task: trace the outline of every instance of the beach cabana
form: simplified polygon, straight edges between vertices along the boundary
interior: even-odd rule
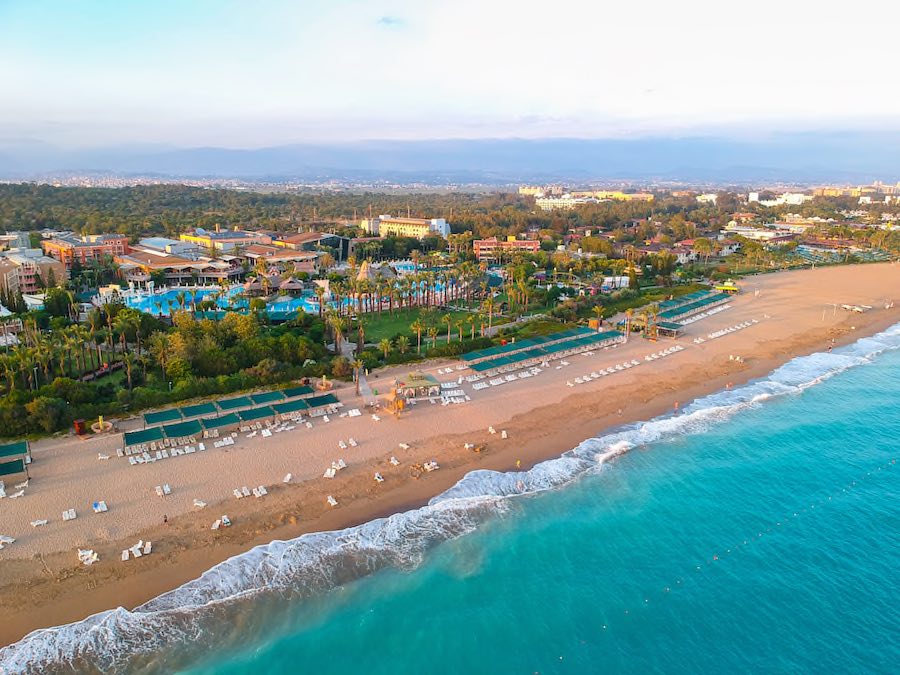
[[[662,321],[657,324],[657,332],[661,335],[669,337],[679,337],[683,330],[683,325],[675,322]]]
[[[237,426],[241,421],[239,416],[235,413],[229,413],[221,416],[201,419],[200,421],[205,430],[216,429],[228,426]]]
[[[271,406],[262,406],[257,408],[253,408],[249,410],[241,411],[238,415],[242,421],[253,421],[261,419],[275,417],[275,412]]]
[[[238,398],[222,400],[218,402],[218,407],[224,411],[231,411],[243,408],[247,408],[253,406],[253,402],[248,396],[243,396]]]
[[[296,412],[303,411],[309,408],[307,401],[303,399],[296,399],[296,400],[279,403],[272,406],[273,409],[277,414],[282,415],[290,414]]]
[[[199,435],[204,429],[198,420],[192,420],[168,425],[161,427],[168,438],[180,438]]]
[[[30,458],[30,447],[28,441],[23,440],[23,441],[0,445],[0,459],[13,458]]]
[[[144,421],[146,426],[156,425],[168,422],[180,421],[182,418],[181,412],[177,409],[171,409],[143,414]]]
[[[205,415],[215,415],[218,411],[214,403],[210,402],[198,404],[187,406],[180,408],[180,412],[185,419]]]
[[[325,406],[334,405],[340,402],[334,394],[325,394],[306,399],[305,402],[310,409],[319,408]]]
[[[25,461],[21,458],[3,462],[0,462],[0,476],[13,475],[21,473],[28,475],[27,468]]]
[[[272,391],[253,394],[249,397],[255,405],[261,405],[284,400],[285,396],[282,391],[278,390],[279,391]]]
[[[129,447],[161,440],[164,438],[163,427],[152,427],[147,429],[124,433],[124,444],[126,448]]]
[[[285,398],[295,398],[299,397],[306,396],[313,393],[313,389],[308,386],[303,385],[295,387],[289,388],[282,390]]]
[[[405,399],[440,397],[441,389],[440,381],[432,375],[419,371],[415,371],[408,374],[408,376],[402,380],[398,379],[395,384],[395,388]]]

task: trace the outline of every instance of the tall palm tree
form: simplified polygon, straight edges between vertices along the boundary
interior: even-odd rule
[[[405,354],[408,350],[409,346],[409,338],[404,335],[400,335],[397,339],[397,346],[398,350],[401,354]]]
[[[417,352],[421,354],[421,336],[422,332],[425,327],[424,323],[422,322],[421,318],[416,318],[414,322],[410,326],[411,331],[415,332],[417,336]]]
[[[428,328],[428,335],[431,340],[432,344],[432,349],[434,349],[436,345],[436,339],[439,332],[437,327],[433,326]]]
[[[360,378],[361,370],[363,367],[363,362],[359,359],[355,359],[353,362],[355,387],[356,396],[360,396]]]
[[[451,338],[451,329],[453,324],[452,315],[448,313],[441,316],[441,321],[446,324],[447,328],[447,342],[449,345]]]

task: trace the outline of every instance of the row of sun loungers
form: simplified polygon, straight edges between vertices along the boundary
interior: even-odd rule
[[[177,447],[195,444],[198,440],[193,436],[177,438],[168,438],[157,441],[130,446],[125,448],[124,453],[120,454],[122,450],[117,450],[117,456],[146,455],[151,452],[155,452]],[[208,437],[204,433],[204,438]]]
[[[214,442],[213,445],[216,448],[220,448],[234,445],[235,441],[233,437],[229,436],[226,436],[217,441]]]
[[[624,370],[640,365],[640,361],[635,360],[624,362],[615,366],[592,372],[586,375],[567,381],[567,386],[571,387],[591,381]]]
[[[333,461],[331,465],[324,473],[323,477],[331,479],[335,477],[338,471],[347,468],[347,463],[342,459],[336,460],[338,461]]]
[[[182,448],[173,446],[171,449],[165,449],[157,450],[152,455],[146,451],[141,454],[133,454],[128,457],[129,463],[133,466],[141,464],[151,463],[172,457],[181,456],[187,454],[192,454],[206,450],[206,445],[201,441],[197,446],[189,445]],[[233,439],[227,437],[214,443],[214,447],[221,447],[228,442],[233,443]]]
[[[170,495],[172,491],[170,486],[167,483],[161,486],[155,486],[155,492],[157,496],[162,497]]]
[[[731,308],[731,304],[726,304],[714,307],[704,312],[685,318],[680,319],[679,321],[682,325],[686,325],[710,316],[714,315],[727,309]]]
[[[759,322],[756,318],[733,326],[716,331],[707,335],[706,339],[712,340],[723,336],[747,328]],[[705,339],[699,338],[698,339],[705,341]]]
[[[152,542],[149,541],[145,542],[141,540],[133,546],[122,551],[121,561],[128,561],[130,557],[137,558],[148,555],[152,552]]]
[[[238,499],[253,496],[259,498],[267,495],[268,493],[266,487],[261,485],[250,489],[246,486],[239,488],[235,488],[233,491],[234,496]]]

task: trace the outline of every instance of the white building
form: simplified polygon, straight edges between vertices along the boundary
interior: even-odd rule
[[[394,217],[390,215],[381,215],[376,218],[363,219],[360,226],[369,234],[377,236],[402,236],[420,239],[432,234],[447,238],[451,232],[450,226],[444,218],[434,218],[430,219]]]
[[[715,205],[717,202],[717,194],[713,193],[708,193],[704,194],[696,195],[696,202],[703,204],[711,204]]]

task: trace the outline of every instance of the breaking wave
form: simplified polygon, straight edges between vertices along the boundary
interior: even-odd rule
[[[881,352],[900,348],[900,323],[883,332],[834,351],[796,358],[759,380],[695,400],[679,414],[624,426],[600,437],[588,439],[566,453],[521,472],[472,471],[451,488],[431,500],[426,506],[338,531],[306,534],[290,541],[273,541],[220,563],[197,578],[130,611],[123,608],[102,612],[68,625],[34,631],[16,643],[0,650],[0,673],[107,672],[169,672],[174,664],[191,662],[200,648],[247,643],[254,630],[262,630],[247,616],[266,607],[285,607],[285,600],[312,599],[384,568],[415,569],[430,549],[447,540],[462,536],[509,509],[512,498],[562,487],[591,472],[599,471],[607,461],[638,446],[701,432],[771,398],[798,393],[845,370],[868,363]]]

